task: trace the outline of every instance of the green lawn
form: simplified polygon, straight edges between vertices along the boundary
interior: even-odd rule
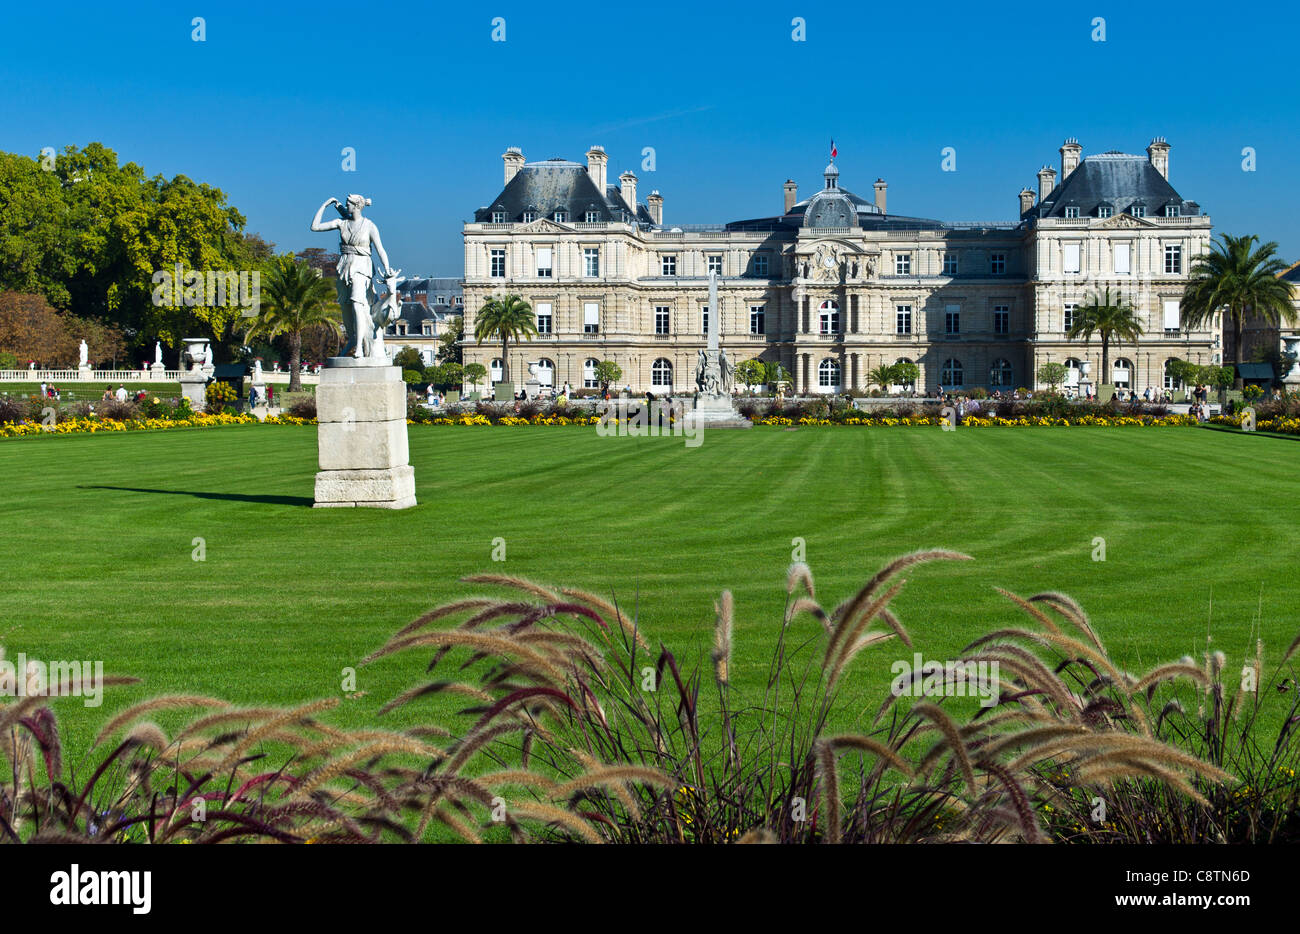
[[[1188,429],[765,429],[708,433],[698,449],[671,438],[600,438],[591,428],[412,428],[410,434],[420,507],[406,511],[310,509],[317,443],[314,428],[240,428],[0,440],[4,492],[0,507],[0,646],[40,659],[103,659],[107,671],[143,677],[141,686],[114,690],[98,712],[66,699],[57,704],[81,749],[105,712],[161,691],[213,694],[243,703],[287,703],[340,694],[340,673],[419,613],[468,589],[459,576],[488,569],[596,590],[638,610],[644,630],[690,659],[706,658],[712,636],[713,600],[724,587],[736,594],[737,628],[733,679],[741,689],[762,679],[781,615],[793,538],[803,538],[822,601],[833,606],[891,557],[921,547],[948,547],[971,553],[977,561],[915,568],[895,607],[927,658],[948,658],[976,634],[1023,618],[992,589],[998,584],[1023,594],[1059,588],[1081,600],[1113,654],[1134,670],[1204,649],[1212,594],[1214,643],[1236,664],[1253,648],[1252,626],[1260,604],[1268,660],[1274,663],[1299,628],[1300,580],[1294,569],[1297,446],[1286,441]],[[357,724],[420,676],[421,662],[410,655],[359,670],[361,697],[344,701],[337,718]],[[877,651],[856,668],[839,713],[846,726],[882,698],[890,661],[911,655],[900,646]],[[506,539],[507,562],[490,561],[496,537]],[[1092,561],[1094,537],[1106,539],[1106,561]],[[194,538],[205,539],[206,561],[193,561]]]

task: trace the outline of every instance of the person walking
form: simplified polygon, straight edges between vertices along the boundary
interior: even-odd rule
[[[118,389],[115,394],[117,401],[122,402],[127,402],[128,394],[125,389],[124,384],[120,384]]]

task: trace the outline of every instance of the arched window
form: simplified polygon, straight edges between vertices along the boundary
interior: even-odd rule
[[[1113,381],[1116,388],[1128,389],[1131,387],[1132,373],[1132,363],[1128,360],[1124,358],[1120,358],[1114,361],[1113,368]]]
[[[1009,361],[1004,358],[1000,358],[991,363],[989,381],[991,386],[997,388],[1013,386],[1014,371]]]
[[[538,381],[541,386],[549,388],[554,386],[554,376],[555,370],[554,363],[547,358],[543,358],[538,361]]]
[[[839,309],[837,303],[831,299],[821,303],[819,307],[819,334],[826,335],[839,333]]]
[[[583,386],[586,388],[599,388],[599,383],[596,377],[596,368],[599,362],[594,358],[589,358],[584,361],[583,368]]]
[[[1082,362],[1077,358],[1072,357],[1063,362],[1066,368],[1066,375],[1064,383],[1065,387],[1077,387],[1081,376]]]
[[[949,358],[944,362],[941,372],[941,382],[944,388],[953,388],[960,387],[963,383],[963,371],[962,364],[954,358]]]
[[[1171,392],[1177,390],[1180,386],[1179,380],[1174,377],[1170,372],[1170,364],[1179,358],[1170,358],[1165,361],[1163,372],[1163,381],[1162,383],[1164,390]]]
[[[901,389],[905,391],[911,391],[915,389],[915,381],[910,381],[908,382],[899,384]],[[906,357],[902,357],[895,361],[895,365],[902,364],[912,364],[914,361]]]
[[[828,358],[821,361],[818,367],[818,384],[821,389],[829,391],[838,391],[840,387],[840,365],[838,361],[832,358]]]
[[[501,358],[495,358],[491,360],[489,367],[489,374],[490,382],[495,383],[502,381],[503,377],[503,362]]]
[[[671,388],[672,384],[672,365],[669,360],[662,358],[658,358],[652,363],[651,382],[653,386],[660,387]]]

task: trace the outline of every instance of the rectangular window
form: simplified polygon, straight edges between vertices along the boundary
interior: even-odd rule
[[[1174,204],[1166,205],[1165,212],[1165,217],[1176,217],[1180,216],[1180,207]]]
[[[1114,246],[1114,272],[1117,274],[1131,274],[1131,265],[1130,244],[1126,243],[1116,243]]]
[[[1064,217],[1067,219],[1077,219],[1079,216],[1079,207],[1077,206],[1071,205],[1064,208]]]
[[[655,334],[660,335],[668,335],[670,332],[670,306],[655,306],[654,312],[655,330]]]
[[[1066,274],[1078,274],[1081,270],[1081,248],[1079,243],[1068,243],[1063,245],[1063,272]]]
[[[599,219],[599,215],[597,211],[586,211],[584,217],[585,222],[590,223],[596,223]]]
[[[943,257],[943,274],[949,276],[956,276],[958,273],[958,260],[956,252],[946,252]]]
[[[583,252],[584,256],[584,276],[593,278],[599,276],[599,248],[584,248]]]
[[[538,248],[537,253],[537,276],[543,278],[551,278],[553,274],[553,267],[552,248]]]
[[[1113,207],[1109,205],[1100,205],[1098,208],[1098,218],[1110,218],[1113,214]]]
[[[819,333],[823,335],[831,335],[839,333],[839,310],[822,310],[819,316]]]
[[[701,307],[701,333],[707,336],[709,332],[709,306],[705,305]]]
[[[1162,311],[1163,323],[1163,330],[1168,331],[1178,331],[1180,328],[1180,301],[1176,299],[1167,299],[1163,301]]]
[[[492,214],[492,223],[505,223],[506,215],[504,211],[494,211]]]
[[[1180,245],[1166,245],[1164,249],[1164,270],[1166,274],[1181,274],[1182,270],[1182,250]]]
[[[960,334],[960,305],[945,305],[945,334],[952,335]]]
[[[911,275],[911,258],[910,254],[896,254],[895,259],[895,275]]]
[[[720,276],[722,275],[723,257],[720,255],[711,255],[707,257],[707,273],[715,273]]]
[[[990,270],[992,274],[997,275],[1005,274],[1006,268],[1006,253],[992,253],[990,260]]]
[[[754,254],[752,267],[754,276],[766,278],[769,274],[769,258],[767,254]]]
[[[595,334],[599,332],[599,307],[598,303],[592,302],[584,303],[584,334]]]
[[[1066,303],[1063,307],[1063,329],[1068,332],[1074,325],[1076,321],[1078,312],[1078,303]]]
[[[1135,204],[1130,207],[1129,213],[1132,217],[1141,218],[1146,216],[1146,210],[1144,205],[1140,204]]]
[[[908,335],[912,334],[912,306],[908,305],[896,305],[896,334],[901,335]]]
[[[490,277],[497,278],[502,278],[506,277],[505,262],[506,253],[505,249],[492,249],[490,252]]]
[[[753,335],[765,335],[765,306],[761,305],[754,305],[750,307],[750,333]]]
[[[536,220],[537,216],[535,212],[527,211],[523,213],[522,219],[524,223],[530,223]]]
[[[424,321],[422,324],[422,334],[425,336],[432,336],[433,332],[433,323],[430,321]]]
[[[558,210],[554,212],[554,220],[559,223],[567,223],[567,212],[563,210]]]
[[[661,274],[664,276],[677,276],[677,259],[676,255],[663,255],[661,258]]]
[[[993,307],[993,316],[994,330],[995,334],[1004,335],[1009,334],[1009,306],[1003,305],[998,305]]]
[[[553,333],[553,328],[552,305],[549,303],[539,303],[536,305],[537,313],[537,330],[540,335],[547,335]]]

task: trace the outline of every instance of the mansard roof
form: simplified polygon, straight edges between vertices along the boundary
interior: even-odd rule
[[[1170,204],[1177,205],[1180,215],[1191,216],[1201,213],[1198,204],[1183,199],[1164,176],[1152,166],[1146,157],[1112,151],[1087,157],[1040,203],[1026,211],[1023,217],[1063,217],[1067,206],[1078,207],[1080,217],[1098,216],[1100,206],[1109,206],[1115,214],[1127,212],[1135,204],[1143,204],[1148,214],[1162,213],[1164,207]]]
[[[650,224],[650,217],[644,205],[631,206],[624,203],[619,186],[608,185],[605,192],[600,192],[589,174],[586,166],[565,159],[553,159],[540,162],[526,163],[488,206],[477,209],[474,216],[475,222],[490,222],[495,212],[503,212],[510,223],[522,221],[524,212],[534,212],[540,217],[552,217],[557,210],[566,212],[570,221],[580,220],[590,211],[596,211],[598,222],[625,221],[625,214],[634,214],[637,221]]]

